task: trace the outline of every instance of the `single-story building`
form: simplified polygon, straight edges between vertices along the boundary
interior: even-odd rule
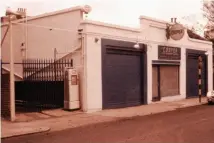
[[[147,17],[141,15],[140,20],[141,27],[139,29],[135,29],[98,22],[92,21],[85,21],[80,24],[85,34],[86,39],[85,44],[86,57],[85,61],[86,71],[85,95],[83,99],[84,106],[86,111],[91,110],[98,110],[112,108],[133,106],[136,105],[149,104],[158,100],[165,101],[170,101],[183,99],[193,97],[198,97],[198,57],[203,56],[202,79],[202,95],[206,95],[207,90],[212,90],[213,86],[212,51],[212,43],[208,41],[194,39],[190,38],[185,27],[182,38],[176,37],[168,39],[166,35],[167,24],[173,24]],[[140,50],[132,47],[138,42],[140,46]]]
[[[120,108],[148,104],[159,101],[171,101],[194,97],[198,97],[198,57],[201,56],[203,60],[202,70],[201,71],[202,95],[206,95],[206,92],[213,89],[213,70],[212,43],[208,41],[195,39],[189,37],[188,30],[180,24],[176,23],[171,23],[151,18],[141,15],[139,20],[140,24],[140,28],[133,28],[84,19],[81,7],[71,9],[35,17],[29,18],[28,27],[27,48],[27,58],[49,58],[54,57],[54,48],[67,54],[57,57],[59,59],[68,56],[73,58],[74,67],[78,70],[80,77],[80,97],[81,109],[86,112],[91,112],[105,109],[116,108]],[[17,36],[15,43],[17,49],[13,52],[21,52],[20,47],[25,39],[24,37]],[[8,43],[6,41],[2,48],[2,57],[3,61],[8,59],[7,51]],[[21,54],[16,54],[17,63],[21,61]],[[20,32],[17,27],[16,34],[23,35],[24,32]],[[23,25],[19,29],[24,30]],[[37,28],[32,26],[37,24]],[[17,26],[22,25],[13,24]]]

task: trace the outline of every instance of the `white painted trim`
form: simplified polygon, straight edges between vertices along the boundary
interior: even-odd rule
[[[152,23],[148,25],[155,28],[166,29],[166,25],[162,25],[154,24],[153,25]]]
[[[201,40],[195,39],[188,37],[188,40],[192,42],[202,43],[203,44],[212,45],[212,42],[208,41]]]
[[[86,34],[96,36],[100,36],[102,38],[107,38],[117,40],[115,39],[125,41],[135,42],[138,41],[140,43],[149,44],[153,43],[154,44],[158,44],[168,46],[176,47],[176,46],[181,47],[185,47],[194,48],[194,49],[198,46],[193,46],[181,44],[176,44],[170,43],[166,41],[167,42],[161,42],[150,40],[146,40],[139,37],[139,39],[135,38],[124,37],[122,36],[117,36],[106,34],[99,33],[95,32],[86,32],[83,34]],[[199,47],[199,49],[202,49],[202,47]],[[211,47],[207,49],[212,49],[212,47]]]
[[[142,19],[144,19],[158,23],[165,24],[169,23],[167,24],[173,24],[171,22],[163,21],[165,20],[160,20],[158,19],[145,16],[141,16],[139,17],[140,21]]]
[[[186,98],[186,95],[185,97],[179,94],[180,95],[176,95],[163,97],[161,99],[162,102],[167,102],[178,101]]]
[[[83,11],[83,7],[81,6],[77,6],[75,7],[69,8],[57,11],[51,12],[46,13],[35,16],[29,17],[27,17],[27,21],[29,21],[33,20],[47,17],[55,15],[62,14],[70,12],[79,10],[82,11]],[[25,22],[26,19],[24,18],[22,19],[14,20],[13,23],[16,23]],[[8,22],[1,25],[2,26],[8,25],[8,24]]]
[[[89,20],[85,20],[80,23],[82,24],[86,24],[98,26],[112,28],[123,30],[128,31],[139,33],[141,32],[140,28],[134,28],[123,26],[118,25],[114,24],[111,24],[98,21]]]
[[[86,111],[83,112],[87,113],[94,113],[104,110],[101,108],[102,109],[98,108],[100,109],[90,109]]]

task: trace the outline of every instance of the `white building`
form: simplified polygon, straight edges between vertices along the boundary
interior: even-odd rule
[[[184,29],[184,35],[180,37],[180,40],[167,39],[166,34],[167,22],[166,22],[142,16],[141,15],[140,20],[141,27],[139,29],[135,29],[93,21],[85,21],[80,24],[85,34],[84,48],[86,52],[85,62],[86,72],[86,82],[83,82],[85,86],[83,100],[83,108],[85,111],[98,110],[109,108],[124,107],[145,104],[149,104],[157,100],[168,101],[178,100],[198,96],[198,57],[200,54],[203,58],[202,79],[202,94],[205,95],[206,91],[213,89],[212,48],[212,43],[207,41],[198,40],[190,38],[187,33],[187,29]],[[173,52],[169,50],[168,56],[163,50],[166,46],[168,49],[175,50],[175,55],[171,55]],[[137,42],[139,42],[142,49],[136,50],[133,46]]]
[[[53,29],[54,34],[50,34],[50,31],[45,31],[45,29],[34,28],[29,26],[28,31],[28,36],[27,58],[53,57],[53,50],[55,47],[62,51],[65,45],[70,48],[66,52],[70,51],[68,55],[72,57],[74,61],[74,66],[78,69],[80,76],[80,101],[82,110],[86,112],[98,111],[103,109],[127,107],[148,104],[158,101],[168,101],[179,100],[191,97],[198,97],[198,57],[203,56],[202,81],[202,94],[205,95],[206,91],[213,89],[213,82],[212,43],[207,41],[193,39],[188,36],[187,29],[177,29],[179,25],[174,29],[174,39],[167,39],[166,34],[167,24],[175,25],[175,23],[170,23],[143,16],[140,17],[140,28],[135,29],[96,21],[86,20],[83,17],[81,7],[76,8],[62,11],[30,18],[28,23],[42,26],[59,28],[64,29],[69,29],[73,31],[64,35],[58,31],[59,35],[57,34],[57,30]],[[8,41],[2,46],[3,61],[9,59],[6,54],[8,49]],[[20,53],[20,43],[25,40],[19,36],[15,42],[17,48],[14,52]],[[16,34],[21,34],[18,30],[25,29],[21,26],[16,24]],[[21,54],[16,54],[17,63],[21,60]],[[140,45],[139,49],[133,48],[136,43]],[[76,53],[72,53],[72,47],[76,47]],[[21,71],[17,69],[17,74],[21,75]],[[64,55],[58,58],[63,58]]]

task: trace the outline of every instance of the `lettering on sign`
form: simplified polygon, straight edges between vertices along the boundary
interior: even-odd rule
[[[175,40],[179,40],[183,38],[184,34],[185,30],[184,32],[184,27],[180,24],[176,24],[172,26],[171,26],[169,30],[169,34],[172,39]]]
[[[175,31],[171,31],[171,35],[182,34],[183,34],[183,30],[173,30]]]
[[[180,60],[181,58],[181,49],[177,47],[162,46],[159,45],[158,48],[158,59],[173,60]]]

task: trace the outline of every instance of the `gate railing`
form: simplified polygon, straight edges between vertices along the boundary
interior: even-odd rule
[[[63,106],[64,98],[64,68],[67,67],[72,67],[73,65],[72,59],[61,59],[57,61],[56,61],[52,59],[27,59],[29,60],[24,60],[22,64],[23,70],[23,81],[17,81],[16,84],[15,94],[17,103],[16,105],[20,107],[21,105],[26,110],[36,109],[38,111],[45,109],[55,108],[59,108]]]
[[[68,66],[72,67],[73,65],[73,61],[70,59],[61,59],[57,61],[50,59],[37,59],[35,60],[23,60],[23,79],[29,81],[63,81],[64,77],[64,67]]]

